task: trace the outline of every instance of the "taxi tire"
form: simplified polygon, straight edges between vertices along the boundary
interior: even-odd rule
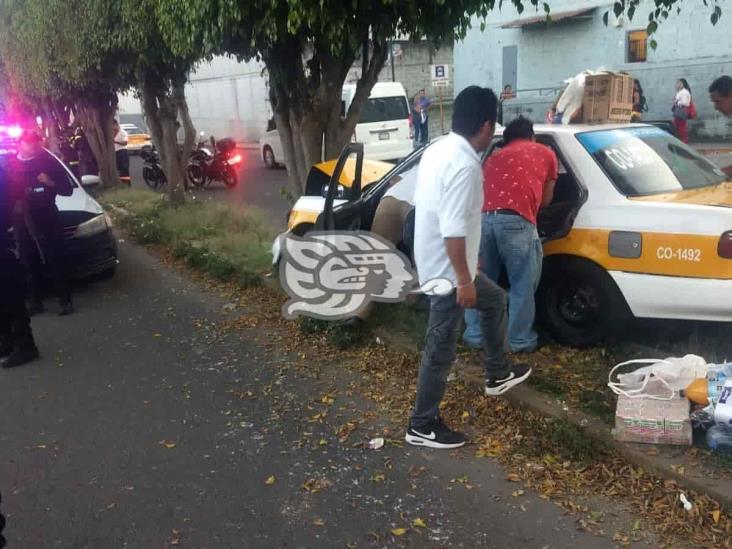
[[[622,294],[612,278],[604,269],[589,261],[572,257],[552,257],[545,261],[544,272],[537,295],[537,314],[540,322],[559,343],[581,348],[591,346],[620,337],[632,318],[632,314]],[[591,294],[597,312],[592,323],[570,322],[562,308],[568,293],[574,291],[582,296],[579,301],[585,300]]]

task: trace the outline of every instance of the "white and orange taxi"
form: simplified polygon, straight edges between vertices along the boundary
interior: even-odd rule
[[[718,321],[732,322],[732,183],[721,169],[662,129],[642,124],[617,125],[535,125],[537,140],[556,150],[561,166],[553,202],[539,213],[538,228],[544,244],[545,260],[537,302],[539,317],[557,340],[574,345],[591,345],[627,326],[629,317]],[[320,225],[338,229],[353,228],[353,218],[358,217],[361,230],[369,230],[376,205],[388,188],[418,166],[421,151],[417,151],[358,196],[353,196],[318,215],[331,221]],[[493,148],[488,154],[502,145],[499,131]],[[411,240],[407,230],[401,248]]]

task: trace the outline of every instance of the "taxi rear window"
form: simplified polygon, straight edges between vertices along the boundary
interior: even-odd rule
[[[592,131],[577,134],[577,138],[588,152],[603,169],[617,189],[626,196],[642,196],[687,190],[719,184],[727,179],[724,172],[694,150],[660,128],[652,127],[634,127],[620,129]]]

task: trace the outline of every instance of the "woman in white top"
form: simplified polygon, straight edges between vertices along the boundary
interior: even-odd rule
[[[673,124],[677,137],[685,143],[689,142],[687,121],[689,117],[689,113],[692,100],[691,91],[688,82],[683,77],[676,82],[677,92],[674,101],[672,110],[673,114]]]

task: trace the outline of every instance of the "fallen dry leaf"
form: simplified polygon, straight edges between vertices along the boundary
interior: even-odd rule
[[[511,482],[521,482],[521,479],[519,475],[514,473],[513,473],[506,475],[506,480],[507,480]]]
[[[276,478],[274,475],[270,475],[265,481],[266,486],[267,485],[271,485],[275,484],[276,480]]]
[[[325,523],[323,519],[322,518],[318,518],[313,521],[313,525],[321,527],[325,526]]]
[[[427,526],[426,522],[421,518],[415,518],[413,521],[413,526],[416,527],[422,528],[426,528]]]
[[[717,509],[712,512],[712,517],[715,524],[716,524],[719,522],[721,514],[720,510]]]
[[[391,528],[391,533],[395,536],[400,536],[404,535],[407,531],[407,529],[405,528],[393,528],[392,530]]]

